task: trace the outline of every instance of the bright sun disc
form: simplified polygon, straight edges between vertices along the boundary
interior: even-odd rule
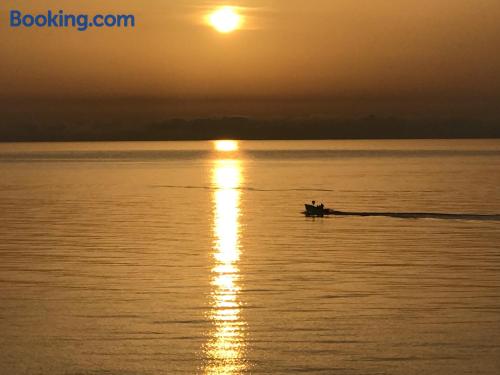
[[[242,21],[242,18],[236,11],[233,7],[223,7],[213,12],[209,17],[209,22],[218,32],[225,33],[229,33],[238,29]]]
[[[215,148],[217,151],[224,152],[228,152],[237,151],[238,149],[238,143],[237,141],[227,140],[218,140],[220,141],[215,141]]]

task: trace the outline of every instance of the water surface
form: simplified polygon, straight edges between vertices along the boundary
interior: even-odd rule
[[[107,374],[294,374],[497,374],[500,370],[500,181],[500,141],[373,141],[239,142],[238,151],[218,151],[212,142],[153,142],[0,144],[0,374]],[[314,199],[349,215],[315,219],[302,216],[303,204]]]

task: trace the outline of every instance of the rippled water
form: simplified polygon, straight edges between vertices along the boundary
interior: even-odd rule
[[[0,374],[98,375],[137,374],[288,374],[292,373],[359,374],[496,374],[500,373],[500,141],[322,141],[318,142],[239,142],[239,151],[231,144],[216,145],[211,142],[0,144]],[[303,204],[315,199],[349,215],[313,219],[302,216]]]

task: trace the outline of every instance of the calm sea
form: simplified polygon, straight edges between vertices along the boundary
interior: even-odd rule
[[[73,143],[0,144],[0,374],[14,375],[293,374],[500,374],[500,141],[385,141]],[[353,215],[312,219],[303,216],[303,204],[314,200]]]

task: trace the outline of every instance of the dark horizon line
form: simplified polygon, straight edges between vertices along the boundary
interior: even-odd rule
[[[155,139],[130,139],[126,138],[118,139],[82,139],[78,138],[72,139],[34,140],[0,140],[0,144],[19,143],[88,143],[111,142],[206,142],[223,140],[240,141],[340,141],[344,140],[349,141],[367,141],[371,140],[375,141],[406,140],[500,140],[500,136],[494,137],[428,137],[412,138],[408,137],[404,138],[389,137],[381,138],[205,138],[201,138]]]
[[[96,123],[87,121],[80,123],[51,121],[44,123],[30,121],[10,124],[0,123],[0,141],[9,142],[22,141],[156,141],[233,139],[250,140],[290,140],[383,139],[500,139],[500,121],[488,121],[447,118],[421,121],[394,117],[378,117],[373,115],[355,119],[311,118],[300,118],[265,120],[244,117],[200,118],[189,120],[177,118],[156,122],[115,122],[103,119]]]

